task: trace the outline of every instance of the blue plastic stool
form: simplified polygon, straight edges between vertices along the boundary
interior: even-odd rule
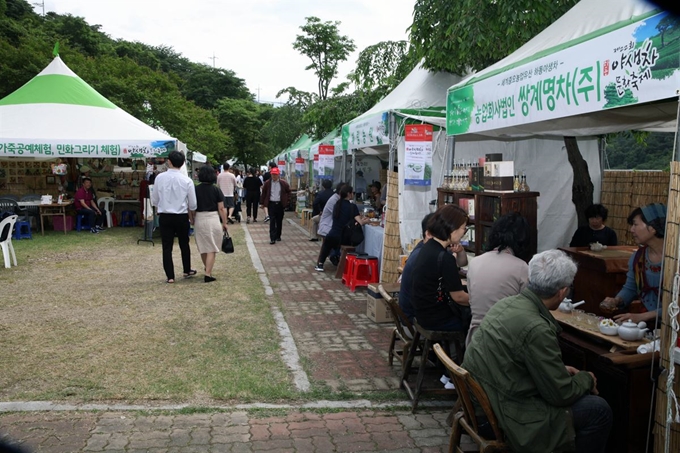
[[[136,211],[122,211],[121,215],[121,219],[120,226],[123,227],[132,227],[136,226],[137,222],[137,218]]]
[[[16,221],[15,224],[15,228],[13,236],[13,239],[17,240],[24,239],[32,239],[31,225],[29,221]]]
[[[76,231],[80,231],[83,229],[89,230],[93,227],[89,223],[89,215],[79,214],[76,217]]]

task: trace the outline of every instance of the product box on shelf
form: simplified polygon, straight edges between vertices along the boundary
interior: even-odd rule
[[[474,167],[472,168],[470,185],[473,191],[484,191],[484,167]]]
[[[492,162],[491,176],[498,177],[514,177],[514,161],[500,161],[498,162]]]
[[[485,161],[485,162],[489,163],[490,162],[495,162],[502,161],[503,157],[502,153],[489,153],[491,154],[486,154]]]

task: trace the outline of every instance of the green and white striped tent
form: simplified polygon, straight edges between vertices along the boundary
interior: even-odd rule
[[[120,158],[157,156],[177,148],[177,141],[165,133],[155,129],[132,116],[106,99],[72,71],[56,56],[44,70],[20,88],[0,101],[0,157],[11,157],[52,159],[58,157],[76,158],[81,157]]]

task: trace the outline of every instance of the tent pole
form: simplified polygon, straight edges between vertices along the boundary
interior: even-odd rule
[[[680,156],[678,155],[678,151],[680,148],[680,96],[678,98],[678,107],[676,115],[676,127],[674,144],[673,157],[672,161],[676,161],[680,160]],[[676,95],[680,95],[680,89],[676,91]]]
[[[395,162],[396,142],[396,119],[394,113],[390,110],[389,129],[389,139],[390,147],[389,152],[388,167],[388,171],[392,171],[394,167]]]
[[[445,170],[445,173],[452,172],[453,164],[455,160],[455,136],[447,136],[446,147],[446,154],[444,166]]]

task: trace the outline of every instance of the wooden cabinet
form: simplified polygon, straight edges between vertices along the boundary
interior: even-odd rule
[[[447,204],[455,204],[469,211],[470,217],[470,239],[472,239],[466,247],[468,251],[476,255],[484,253],[484,247],[494,221],[503,215],[514,212],[520,213],[528,222],[531,229],[531,244],[527,256],[527,260],[537,253],[537,199],[540,194],[535,192],[502,193],[463,191],[438,188],[438,207]]]

